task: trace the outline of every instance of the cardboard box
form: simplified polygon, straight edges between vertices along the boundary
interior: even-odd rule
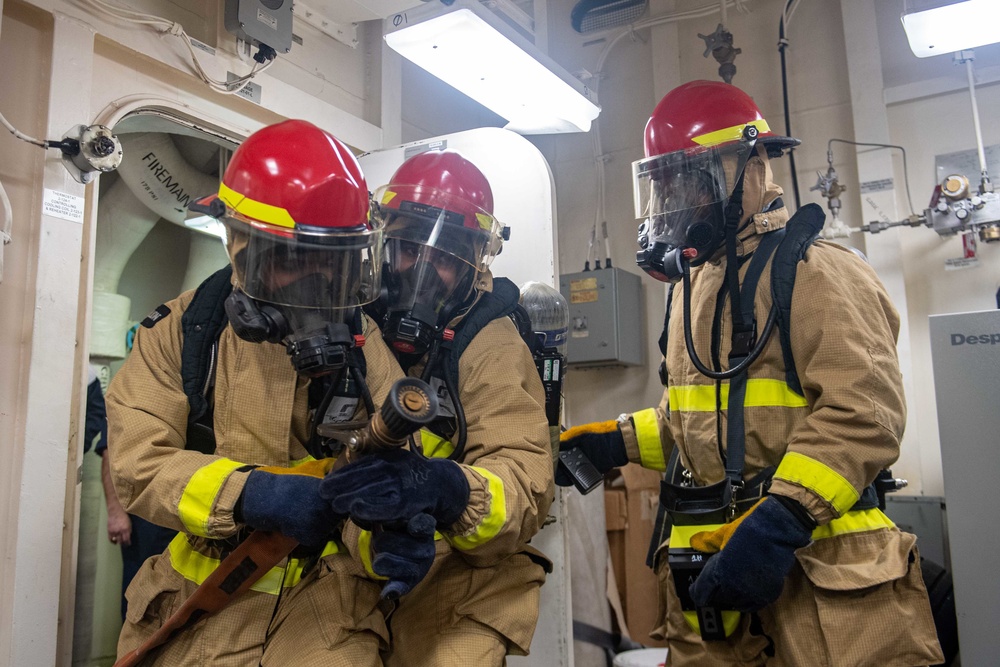
[[[619,469],[619,477],[609,478],[605,488],[605,505],[609,550],[616,583],[622,600],[622,607],[630,636],[633,640],[648,646],[665,646],[665,642],[657,642],[648,636],[655,625],[658,601],[658,585],[656,576],[646,564],[646,558],[655,522],[658,505],[661,474],[633,464]]]

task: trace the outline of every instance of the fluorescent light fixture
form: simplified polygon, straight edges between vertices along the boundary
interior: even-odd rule
[[[397,15],[386,22],[388,33],[384,36],[388,45],[403,56],[507,120],[507,129],[523,134],[538,134],[588,131],[601,109],[595,104],[593,92],[540,52],[537,48],[477,2],[464,2],[460,0],[448,7],[436,2]]]
[[[226,234],[225,226],[217,219],[207,215],[199,215],[184,220],[184,226],[195,231],[218,237],[225,242]]]
[[[965,0],[960,2],[922,11],[904,12],[901,19],[911,49],[917,57],[922,58],[970,49],[1000,41],[1000,0]]]

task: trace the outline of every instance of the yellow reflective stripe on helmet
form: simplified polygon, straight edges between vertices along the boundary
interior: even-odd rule
[[[744,407],[776,407],[799,408],[808,407],[807,400],[790,389],[785,381],[773,379],[760,378],[748,380],[744,402]],[[671,409],[681,412],[713,412],[717,409],[716,389],[715,385],[687,385],[669,387],[669,402]],[[721,404],[725,407],[728,403],[730,386],[728,382],[721,385]]]
[[[758,119],[745,124],[739,124],[697,136],[692,137],[692,141],[700,145],[709,147],[718,145],[726,142],[737,141],[741,139],[743,135],[744,128],[748,126],[753,126],[757,128],[761,134],[771,131],[765,119]]]
[[[507,516],[504,484],[500,478],[487,470],[479,467],[470,466],[470,468],[485,478],[488,483],[488,490],[491,497],[489,510],[472,533],[460,536],[452,536],[447,539],[453,546],[461,550],[471,550],[489,541],[499,533],[505,524]]]
[[[388,204],[391,200],[395,198],[397,193],[393,191],[387,189],[383,193],[380,204]]]
[[[895,528],[895,523],[878,508],[851,511],[825,525],[817,527],[812,534],[812,540],[823,539],[845,534],[870,531],[885,528]]]
[[[479,226],[482,230],[489,231],[493,228],[494,221],[495,219],[491,216],[487,214],[483,213],[476,213],[476,219]]]
[[[204,537],[211,537],[208,528],[209,517],[217,496],[229,475],[244,464],[224,458],[215,461],[197,470],[192,476],[183,490],[178,506],[178,514],[188,533]]]
[[[286,209],[253,200],[227,187],[224,183],[220,183],[219,190],[219,198],[236,212],[251,219],[286,228],[295,228],[295,222]]]
[[[364,568],[367,573],[373,578],[377,580],[388,580],[388,577],[376,574],[373,569],[372,562],[373,558],[371,548],[372,532],[365,530],[361,530],[358,539],[358,552]]]
[[[666,465],[655,408],[650,408],[632,414],[631,416],[635,431],[640,457],[640,464],[645,468],[660,471],[666,471]]]
[[[186,533],[178,533],[170,543],[168,549],[172,566],[182,577],[200,586],[220,565],[220,560],[203,554],[194,549],[188,541]],[[285,566],[275,566],[251,586],[251,590],[276,596],[284,588],[293,587],[300,582],[306,559],[290,558]],[[339,548],[336,542],[328,542],[320,557],[338,553]]]
[[[774,475],[774,479],[780,479],[800,485],[814,492],[831,504],[838,513],[843,515],[858,501],[859,493],[842,475],[819,461],[798,452],[790,451],[785,453]]]
[[[421,429],[420,433],[421,445],[424,455],[430,458],[447,458],[454,452],[454,445],[449,441],[426,429]]]

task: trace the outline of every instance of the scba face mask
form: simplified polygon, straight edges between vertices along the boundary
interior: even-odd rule
[[[358,307],[374,299],[379,285],[379,274],[372,268],[381,265],[380,233],[364,228],[351,232],[293,241],[261,233],[234,234],[231,248],[236,286],[224,305],[231,324],[238,336],[251,342],[284,343],[297,373],[308,377],[326,375],[342,368],[346,362],[346,351],[353,343],[351,325]]]
[[[319,377],[342,369],[346,363],[346,351],[353,342],[350,326],[339,319],[348,311],[328,309],[293,307],[255,301],[237,287],[226,300],[225,309],[234,332],[242,339],[255,343],[284,343],[296,372],[306,377]]]
[[[388,312],[383,332],[384,337],[395,350],[407,354],[422,354],[428,350],[437,332],[442,329],[471,295],[476,270],[469,262],[447,252],[405,239],[394,238],[388,241],[387,289]]]
[[[741,142],[720,147],[688,149],[641,160],[633,164],[634,197],[637,217],[643,220],[638,231],[637,264],[653,277],[664,282],[675,282],[681,277],[683,260],[694,267],[708,260],[725,241],[726,207],[753,147]]]

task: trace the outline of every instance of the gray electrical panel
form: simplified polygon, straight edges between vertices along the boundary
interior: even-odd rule
[[[1000,430],[1000,411],[997,407],[998,385],[1000,381],[1000,310],[930,316],[930,333],[945,496],[947,505],[948,537],[954,586],[962,665],[995,665],[1000,655],[1000,635],[997,631],[997,621],[1000,617],[1000,579],[996,565],[1000,544],[996,525],[995,492],[1000,474],[1000,452],[997,447]]]
[[[289,53],[292,43],[292,0],[226,0],[224,20],[226,30],[243,40],[269,46],[279,53]]]
[[[641,306],[642,298],[640,277],[617,268],[560,275],[560,291],[569,304],[569,335],[566,364],[573,366],[639,365],[643,363]]]

